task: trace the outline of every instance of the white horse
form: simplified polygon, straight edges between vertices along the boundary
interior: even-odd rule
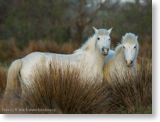
[[[122,38],[121,44],[120,44],[116,47],[115,52],[112,53],[110,57],[106,56],[105,60],[104,71],[104,79],[107,79],[109,83],[110,82],[111,79],[109,78],[120,77],[118,78],[123,77],[127,74],[125,73],[134,74],[135,74],[136,70],[136,62],[139,49],[138,38],[137,36],[131,33],[126,33]]]
[[[7,81],[6,92],[4,93],[8,93],[10,91],[17,91],[15,90],[16,88],[19,80],[21,87],[23,93],[24,86],[25,87],[31,87],[34,80],[30,80],[30,76],[34,73],[35,69],[40,68],[45,69],[46,72],[50,73],[51,64],[52,65],[56,65],[56,67],[65,70],[68,66],[74,69],[75,68],[79,70],[82,77],[88,76],[95,77],[99,76],[99,77],[103,78],[103,74],[104,58],[107,55],[110,48],[111,38],[110,40],[110,35],[112,28],[108,30],[104,29],[101,29],[97,30],[97,29],[93,27],[95,34],[86,41],[86,43],[72,54],[66,55],[61,54],[49,53],[35,52],[28,55],[21,59],[19,59],[13,62],[10,67],[8,72]],[[84,66],[87,70],[82,69],[82,65],[84,65]]]

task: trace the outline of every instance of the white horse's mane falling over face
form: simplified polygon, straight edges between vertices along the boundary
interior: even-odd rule
[[[137,57],[139,48],[138,40],[138,36],[135,35],[131,33],[127,33],[122,37],[122,41],[121,42],[123,47],[123,51],[125,59],[126,62],[128,67],[132,66],[134,62]]]
[[[92,51],[96,49],[100,50],[99,51],[99,53],[103,54],[104,56],[108,54],[110,47],[111,41],[110,34],[112,30],[112,28],[108,30],[104,29],[96,29],[94,26],[93,28],[95,32],[95,34],[87,40],[83,46],[79,49],[74,52],[77,53],[75,52],[86,51]]]

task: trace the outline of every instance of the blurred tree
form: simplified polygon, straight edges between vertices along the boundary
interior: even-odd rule
[[[72,22],[73,23],[75,24],[76,32],[76,40],[80,43],[82,41],[83,33],[86,27],[90,25],[92,23],[97,19],[98,19],[98,15],[97,17],[98,12],[99,12],[105,9],[105,10],[109,10],[114,8],[119,2],[119,1],[112,2],[111,0],[74,0],[73,4],[71,8],[75,10],[74,11],[72,14],[74,15]]]
[[[115,8],[111,11],[108,12],[108,16],[105,18],[104,22],[104,26],[106,27],[109,25],[113,25],[114,30],[114,34],[113,35],[118,37],[120,41],[122,35],[123,35],[127,32],[132,32],[138,35],[139,35],[141,41],[139,42],[142,43],[143,43],[143,41],[146,37],[151,43],[152,37],[152,1],[150,0],[137,0],[134,2],[126,2],[122,4],[119,4],[119,6]],[[117,39],[116,42],[118,41]]]
[[[65,20],[62,19],[63,13],[65,10],[65,6],[67,5],[67,1],[59,0],[46,0],[48,1],[41,0],[37,1],[29,0],[15,0],[10,3],[10,1],[9,0],[4,2],[8,7],[8,12],[6,18],[3,18],[5,27],[7,31],[8,34],[9,32],[9,37],[13,37],[17,40],[21,40],[18,42],[22,44],[21,45],[25,44],[26,42],[33,39],[37,40],[46,38],[51,39],[57,40],[58,41],[62,41],[66,40],[67,36],[66,29],[67,29],[66,24],[62,22]]]
[[[124,33],[129,32],[133,32],[139,35],[151,35],[152,19],[152,0],[137,0],[130,2],[123,2],[123,0],[44,0],[40,0],[36,1],[30,0],[0,0],[0,40],[14,38],[20,46],[26,45],[28,41],[35,40],[46,39],[50,40],[54,40],[58,42],[62,42],[71,40],[75,40],[80,43],[85,38],[90,34],[92,30],[90,29],[93,25],[98,28],[106,28],[113,27],[114,31],[113,36],[118,36],[119,39]]]

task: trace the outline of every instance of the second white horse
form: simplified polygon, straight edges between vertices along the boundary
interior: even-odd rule
[[[113,50],[107,57],[106,55],[104,70],[104,79],[108,80],[108,82],[111,82],[111,78],[117,77],[119,78],[124,77],[126,77],[124,76],[128,74],[126,73],[133,74],[136,72],[136,62],[139,49],[138,38],[137,36],[131,33],[126,33],[122,38],[121,44],[120,44],[116,47],[115,52]]]

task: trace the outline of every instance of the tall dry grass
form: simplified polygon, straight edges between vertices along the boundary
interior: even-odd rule
[[[118,113],[128,113],[130,114],[141,113],[147,114],[152,113],[152,67],[150,63],[149,62],[144,64],[140,63],[139,68],[137,73],[134,77],[132,74],[127,74],[127,76],[124,76],[120,77],[122,78],[116,77],[120,75],[115,75],[112,79],[113,84],[110,84],[115,95],[117,100],[118,106],[119,106]]]
[[[5,90],[6,84],[7,74],[7,70],[1,66],[0,67],[0,108],[4,107],[2,106],[2,102],[3,96]],[[1,110],[0,109],[0,111],[1,111]]]
[[[29,80],[34,80],[35,82],[29,87],[25,87],[25,94],[17,96],[8,96],[7,101],[4,101],[2,107],[13,108],[20,108],[25,111],[20,111],[22,110],[11,112],[7,112],[1,111],[1,113],[52,113],[78,114],[91,114],[96,113],[117,114],[130,113],[132,114],[139,113],[143,114],[148,113],[152,113],[152,67],[150,61],[144,66],[142,62],[139,67],[139,71],[135,77],[128,76],[123,78],[119,78],[115,76],[113,80],[114,84],[106,84],[105,80],[103,84],[99,84],[99,79],[89,79],[87,78],[82,81],[79,77],[79,71],[73,70],[69,67],[65,71],[59,68],[55,67],[55,65],[51,66],[51,73],[49,74],[43,69],[36,69],[32,75]],[[92,84],[93,80],[97,82],[97,83]],[[123,79],[123,82],[119,81]]]
[[[51,72],[49,75],[45,70],[39,69],[37,69],[37,72],[34,72],[33,76],[30,77],[30,79],[34,79],[35,83],[33,83],[31,87],[26,87],[25,92],[25,94],[21,97],[24,101],[25,106],[29,109],[33,108],[38,109],[36,108],[44,109],[46,108],[54,110],[53,113],[64,113],[69,114],[94,113],[98,113],[107,112],[108,114],[110,108],[107,108],[109,107],[104,105],[111,102],[108,101],[112,101],[112,97],[107,97],[111,95],[109,91],[105,91],[108,90],[101,83],[100,85],[98,79],[91,79],[87,78],[82,80],[79,74],[80,74],[78,70],[74,70],[68,66],[67,70],[62,70],[54,65],[52,66],[51,67]],[[105,107],[105,110],[102,111],[100,110]],[[98,82],[93,84],[94,80]],[[40,113],[42,112],[37,112]]]
[[[7,71],[4,67],[0,66],[0,93],[1,95],[4,91],[6,86],[7,72]]]
[[[65,43],[61,44],[61,45],[53,41],[54,42],[48,41],[31,41],[26,49],[27,52],[29,53],[38,51],[43,52],[44,52],[61,53],[59,54],[63,53],[65,54],[72,53],[73,51],[73,49],[74,51],[77,45],[72,43]]]

